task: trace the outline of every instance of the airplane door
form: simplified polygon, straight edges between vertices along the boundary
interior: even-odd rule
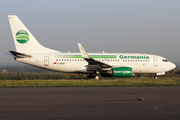
[[[49,56],[44,56],[44,66],[49,66]]]
[[[158,66],[158,61],[157,57],[155,57],[153,58],[154,64],[154,66]]]

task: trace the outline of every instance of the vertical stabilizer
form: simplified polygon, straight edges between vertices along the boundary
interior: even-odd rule
[[[11,29],[14,41],[16,49],[17,52],[24,53],[45,53],[58,52],[60,51],[53,50],[45,47],[40,44],[39,43],[30,32],[20,20],[16,15],[8,15],[8,17],[10,24]]]

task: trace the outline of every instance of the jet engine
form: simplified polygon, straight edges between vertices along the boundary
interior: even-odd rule
[[[112,68],[111,70],[105,71],[101,71],[100,74],[101,72],[101,76],[108,77],[131,77],[133,75],[132,68],[128,67],[115,67],[117,68]]]

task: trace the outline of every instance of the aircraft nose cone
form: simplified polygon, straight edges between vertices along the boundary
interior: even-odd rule
[[[170,62],[170,68],[172,69],[176,68],[176,65],[174,63]]]

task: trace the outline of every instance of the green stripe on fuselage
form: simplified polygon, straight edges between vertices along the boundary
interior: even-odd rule
[[[116,55],[88,55],[92,58],[97,59],[116,59]],[[55,58],[82,58],[82,56],[80,55],[56,55]]]
[[[104,59],[102,58],[107,59],[116,59],[116,55],[88,55],[92,58],[93,58],[97,59],[95,58],[100,59]]]

